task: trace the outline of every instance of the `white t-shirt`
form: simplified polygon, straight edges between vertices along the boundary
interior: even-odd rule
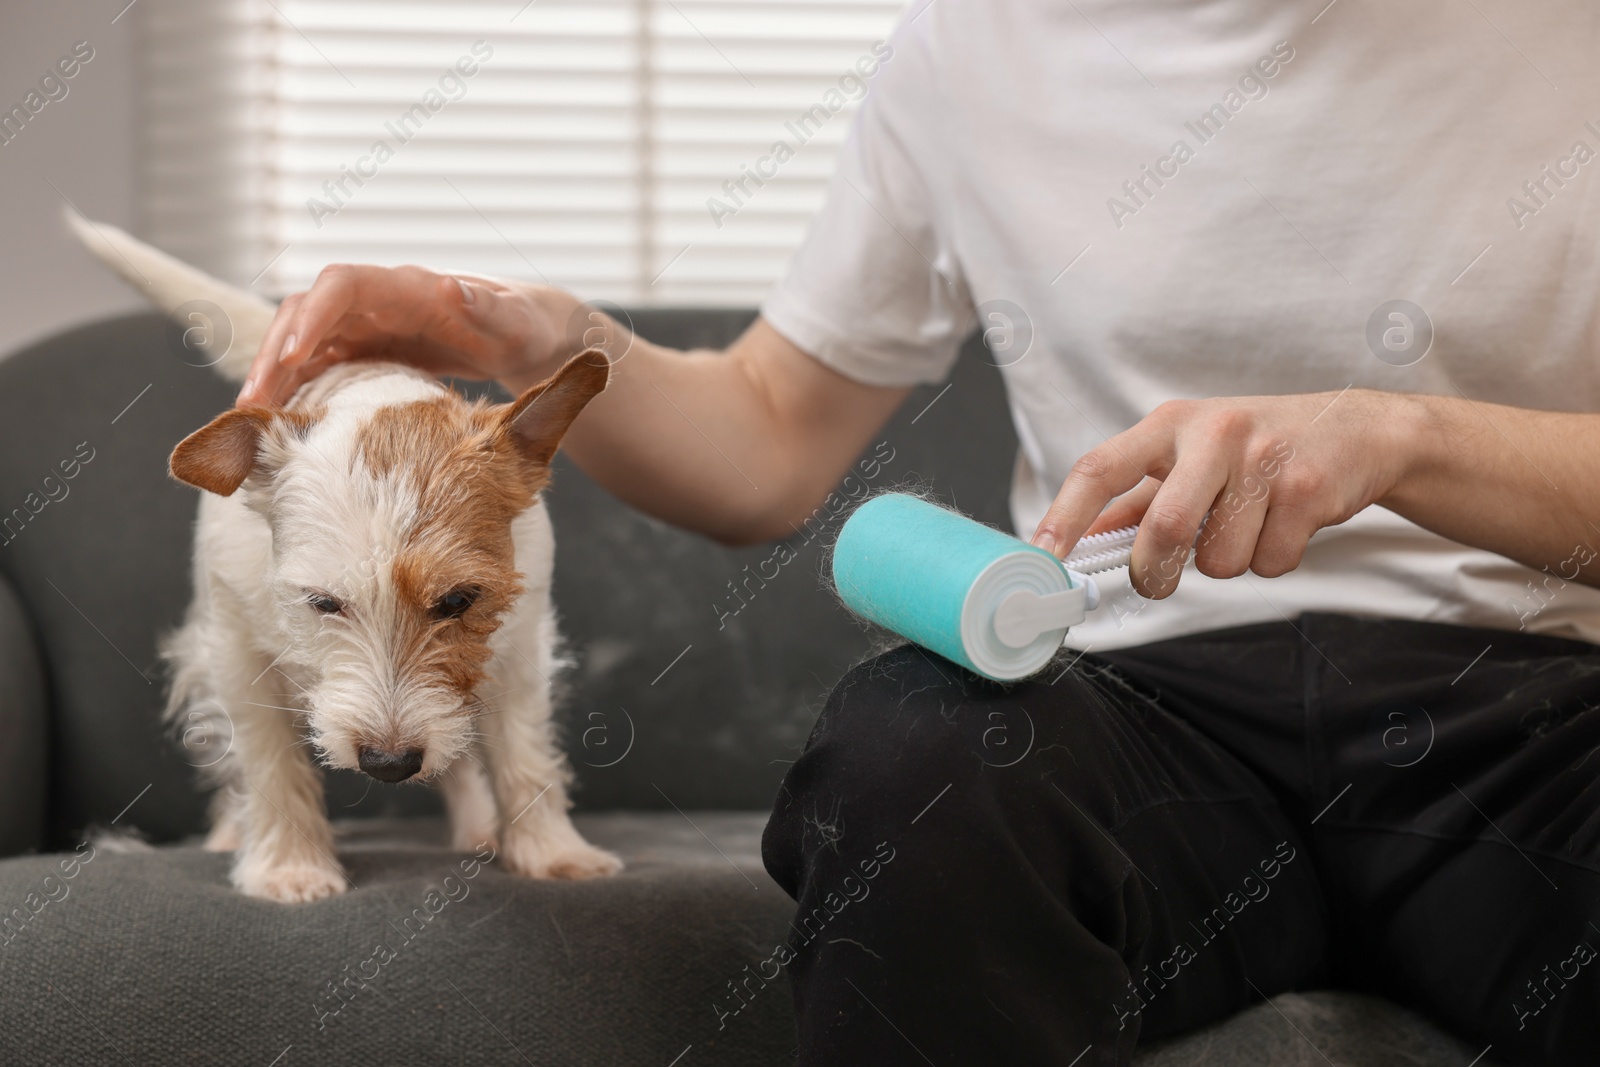
[[[1449,0],[1309,2],[1109,0],[919,0],[891,39],[818,218],[763,312],[775,328],[827,365],[866,383],[902,385],[940,381],[975,322],[994,329],[1020,446],[1011,497],[1016,530],[1028,537],[1078,457],[1171,398],[1306,393],[1355,387],[1446,395],[1555,411],[1600,411],[1600,192],[1600,99],[1593,0],[1554,0],[1537,6],[1465,5]],[[1561,579],[1561,559],[1546,574],[1436,536],[1376,506],[1315,537],[1299,569],[1279,578],[1207,579],[1190,565],[1173,597],[1148,603],[1131,592],[1124,572],[1101,582],[1107,603],[1068,636],[1070,646],[1109,649],[1192,632],[1332,610],[1600,639],[1600,591]],[[1428,318],[1381,306],[1411,300]]]

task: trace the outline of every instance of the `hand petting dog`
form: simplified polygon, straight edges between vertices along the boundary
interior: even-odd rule
[[[564,291],[472,275],[441,274],[425,268],[334,265],[322,270],[311,290],[286,297],[264,337],[237,401],[241,405],[281,404],[328,367],[353,358],[404,363],[431,374],[526,385],[549,372],[563,355],[587,345],[571,343],[563,326],[581,304]]]

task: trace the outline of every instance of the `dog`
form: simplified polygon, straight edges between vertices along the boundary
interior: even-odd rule
[[[453,847],[468,850],[490,842],[508,869],[532,878],[583,879],[615,874],[622,862],[582,839],[569,817],[571,775],[551,722],[551,679],[558,673],[558,629],[550,597],[554,540],[544,500],[553,456],[572,421],[609,381],[607,356],[592,348],[507,404],[468,401],[429,376],[399,364],[341,363],[307,384],[283,407],[228,410],[180,442],[169,459],[172,476],[202,491],[194,543],[192,600],[182,625],[162,643],[172,677],[167,717],[187,734],[226,741],[226,754],[205,769],[215,793],[207,849],[235,852],[231,882],[247,895],[290,904],[342,893],[350,883],[337,858],[316,763],[362,772],[381,782],[436,782],[449,812]],[[205,276],[110,227],[73,219],[74,227],[96,255],[169,309],[205,300],[233,322],[229,346],[212,361],[224,376],[240,381],[271,318],[271,304]]]

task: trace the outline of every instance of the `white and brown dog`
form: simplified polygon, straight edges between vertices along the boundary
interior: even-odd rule
[[[554,537],[543,500],[551,459],[571,422],[608,381],[607,357],[592,349],[507,404],[471,403],[424,374],[399,365],[361,362],[337,366],[301,389],[284,408],[231,409],[181,442],[171,456],[172,475],[202,490],[194,551],[194,599],[183,624],[163,645],[174,676],[168,716],[189,734],[222,741],[228,751],[207,769],[217,791],[208,848],[236,851],[232,882],[246,894],[286,902],[313,901],[346,888],[311,751],[324,766],[359,770],[382,782],[436,782],[444,795],[456,848],[493,841],[510,870],[535,878],[578,879],[613,874],[621,861],[581,838],[568,816],[570,771],[552,732],[550,679],[558,670],[556,623],[550,599]],[[88,245],[120,273],[136,263],[142,286],[167,308],[195,299],[211,300],[234,320],[232,345],[215,363],[227,377],[240,378],[271,315],[271,304],[202,276],[110,227],[76,226]]]

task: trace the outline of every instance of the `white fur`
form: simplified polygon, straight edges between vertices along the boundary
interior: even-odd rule
[[[552,736],[549,679],[558,671],[556,624],[549,596],[554,543],[545,505],[539,499],[513,522],[515,563],[526,587],[491,638],[485,691],[472,701],[411,674],[393,642],[397,603],[390,566],[416,516],[416,499],[403,477],[374,475],[356,456],[355,433],[376,408],[419,398],[443,388],[399,367],[377,374],[369,367],[356,372],[331,371],[319,381],[327,415],[272,463],[281,465],[270,479],[252,479],[230,498],[207,494],[201,501],[194,556],[195,597],[184,624],[163,647],[176,675],[169,715],[179,723],[210,715],[212,736],[231,737],[231,749],[209,771],[222,794],[211,846],[238,848],[232,879],[247,894],[285,901],[311,900],[345,889],[311,753],[325,766],[357,769],[357,736],[378,737],[388,749],[419,747],[426,753],[420,779],[437,781],[444,790],[456,847],[496,844],[510,869],[535,877],[579,878],[615,873],[621,862],[584,842],[568,818],[570,771]],[[331,592],[347,605],[346,617],[319,616],[306,602],[307,588]]]
[[[380,739],[389,750],[415,746],[426,752],[420,779],[439,783],[449,811],[455,848],[495,845],[511,870],[533,877],[584,878],[615,873],[621,861],[584,841],[568,818],[570,770],[556,743],[551,721],[550,680],[558,671],[556,622],[549,598],[554,539],[543,500],[536,501],[513,521],[515,564],[525,587],[491,638],[486,683],[468,700],[412,671],[394,642],[397,601],[390,563],[417,517],[418,500],[403,471],[379,476],[359,459],[358,430],[379,409],[441,394],[444,387],[417,372],[389,364],[338,366],[303,388],[289,407],[316,407],[322,414],[304,437],[265,447],[266,476],[254,475],[232,496],[203,495],[195,534],[192,601],[184,622],[162,645],[174,675],[168,715],[187,739],[204,739],[206,772],[217,791],[208,848],[237,851],[231,879],[246,894],[286,902],[308,901],[344,891],[349,882],[337,859],[316,763],[355,770],[358,736]],[[237,381],[264,333],[260,299],[215,281],[107,226],[74,225],[99,256],[144,278],[156,301],[168,309],[193,297],[214,301],[239,324],[248,352],[235,348],[216,368]],[[336,595],[348,608],[341,617],[319,615],[307,602],[308,588]]]
[[[216,279],[106,223],[90,220],[64,207],[64,221],[89,252],[142,293],[152,303],[170,315],[197,301],[214,306],[225,314],[227,329],[217,329],[221,324],[210,321],[213,313],[202,307],[191,307],[181,325],[205,327],[186,334],[186,342],[211,357],[213,370],[232,382],[242,382],[277,309],[275,303]]]

